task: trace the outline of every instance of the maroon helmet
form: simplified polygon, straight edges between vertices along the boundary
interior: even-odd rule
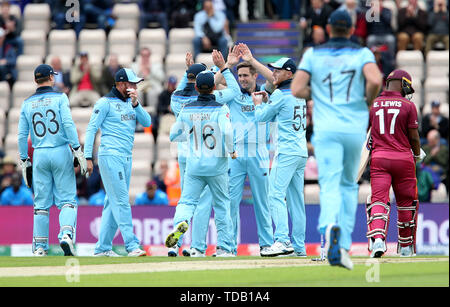
[[[387,84],[392,80],[400,80],[402,85],[402,96],[410,95],[414,93],[415,92],[412,86],[412,79],[410,75],[406,71],[398,69],[396,69],[389,74],[386,80],[386,84]]]

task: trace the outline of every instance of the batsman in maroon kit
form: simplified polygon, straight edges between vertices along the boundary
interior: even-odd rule
[[[370,111],[369,124],[371,128],[371,150],[370,167],[371,187],[372,193],[367,205],[367,216],[369,247],[372,257],[381,257],[386,251],[386,245],[385,241],[389,222],[389,215],[391,207],[389,200],[389,195],[391,184],[395,195],[398,214],[398,245],[397,252],[404,257],[410,257],[415,255],[415,239],[417,226],[418,202],[417,184],[415,170],[415,162],[423,159],[425,154],[420,147],[420,140],[418,130],[417,110],[413,102],[409,100],[414,92],[410,75],[402,70],[394,70],[387,78],[385,90],[375,99]]]

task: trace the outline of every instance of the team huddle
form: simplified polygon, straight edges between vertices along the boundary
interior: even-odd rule
[[[227,60],[217,49],[212,52],[213,68],[193,61],[192,54],[186,53],[186,73],[171,96],[171,109],[177,118],[170,131],[170,141],[178,143],[178,159],[182,191],[173,220],[173,230],[165,240],[169,256],[179,256],[186,230],[192,229],[191,247],[181,252],[184,256],[205,257],[207,232],[212,208],[217,230],[216,257],[233,257],[237,255],[240,220],[239,208],[247,175],[251,186],[261,257],[287,256],[306,257],[305,236],[307,218],[304,199],[304,172],[308,155],[306,140],[306,100],[314,100],[313,116],[314,130],[312,141],[318,166],[321,208],[317,228],[324,240],[321,260],[327,259],[330,264],[352,269],[353,265],[349,255],[358,199],[357,177],[362,149],[369,129],[372,196],[367,201],[368,237],[371,257],[381,257],[386,251],[386,235],[390,209],[389,191],[391,184],[398,202],[399,254],[409,257],[414,255],[418,204],[414,160],[424,159],[417,130],[417,112],[413,103],[404,97],[413,94],[411,77],[404,71],[396,70],[387,77],[386,90],[379,95],[382,84],[382,77],[371,51],[348,40],[353,30],[351,19],[346,11],[334,11],[327,27],[331,39],[326,44],[306,50],[298,66],[289,58],[282,58],[267,67],[255,59],[246,44],[240,43],[229,49]],[[48,248],[49,208],[54,203],[60,210],[60,244],[66,256],[74,255],[77,210],[74,165],[80,167],[83,175],[89,176],[93,170],[93,158],[97,159],[106,195],[95,256],[119,256],[111,250],[115,232],[119,229],[129,256],[145,256],[133,231],[129,193],[134,133],[137,121],[145,127],[151,126],[151,118],[138,102],[136,86],[141,80],[129,69],[121,69],[116,75],[112,91],[95,103],[87,130],[83,154],[70,112],[67,96],[52,90],[54,70],[46,64],[35,69],[36,93],[24,101],[19,122],[18,138],[21,164],[26,183],[35,190],[34,211],[33,252],[35,256],[46,256]],[[100,128],[101,139],[97,157],[93,157],[94,137]],[[30,133],[34,150],[33,163],[28,156],[27,138]],[[275,145],[275,154],[271,162],[268,148],[271,139]],[[257,76],[264,76],[265,84],[257,85]],[[237,81],[231,71],[236,67]]]

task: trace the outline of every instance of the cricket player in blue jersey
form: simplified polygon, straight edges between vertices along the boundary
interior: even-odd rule
[[[208,229],[212,205],[212,196],[207,185],[202,193],[193,216],[192,229],[192,235],[191,250],[183,250],[183,256],[200,257],[204,257],[207,246],[206,243],[206,237]],[[188,69],[176,89],[171,98],[171,109],[177,117],[184,106],[197,100],[198,93],[195,87],[196,76],[201,72],[207,69],[204,64],[194,64],[190,53],[186,53],[186,62]],[[239,94],[239,86],[235,80],[233,75],[229,69],[223,71],[223,77],[229,86],[227,88],[219,90],[214,90],[213,94],[216,98],[216,102],[223,104],[230,102]],[[186,165],[186,158],[184,153],[188,153],[188,146],[187,142],[179,142],[178,147],[178,160],[180,171],[180,178],[182,189],[183,187]],[[168,256],[178,256],[179,247],[182,245],[182,236],[176,246],[169,249]],[[237,59],[239,50],[235,47],[229,51],[228,61],[233,57]],[[219,61],[221,65],[225,65],[223,58],[217,51],[216,62]]]
[[[87,169],[90,174],[93,170],[93,148],[96,131],[101,128],[101,139],[98,154],[98,163],[101,177],[106,193],[104,208],[102,214],[99,236],[94,252],[96,256],[118,256],[112,249],[112,242],[117,229],[120,229],[127,252],[129,257],[145,256],[146,252],[140,249],[140,243],[133,231],[131,208],[129,201],[129,188],[132,165],[132,150],[134,142],[134,135],[137,121],[146,128],[152,124],[150,116],[139,103],[137,93],[137,84],[143,80],[137,77],[133,71],[123,67],[115,74],[115,85],[109,93],[97,101],[94,107],[86,133],[85,150],[87,161]]]
[[[266,253],[266,256],[288,255],[306,257],[305,239],[306,221],[304,198],[304,171],[308,157],[306,143],[306,100],[294,97],[291,93],[290,87],[293,76],[296,71],[296,66],[293,60],[289,58],[282,58],[268,66],[273,68],[273,84],[277,87],[264,106],[261,102],[268,99],[266,92],[255,92],[251,95],[255,104],[255,116],[257,121],[264,122],[272,121],[276,122],[276,132],[274,136],[276,142],[276,150],[269,177],[268,200],[273,221],[275,225],[274,243]],[[291,239],[289,235],[289,226],[288,211],[291,218],[292,230]]]
[[[34,189],[34,219],[32,251],[35,256],[46,256],[49,248],[48,242],[49,238],[49,209],[54,204],[61,210],[59,216],[60,230],[58,237],[65,256],[75,256],[74,244],[76,237],[76,220],[77,216],[76,183],[74,165],[80,166],[82,175],[86,175],[86,162],[79,141],[77,131],[71,116],[67,94],[57,92],[53,90],[55,72],[51,66],[43,64],[35,68],[34,77],[38,87],[35,93],[25,100],[22,105],[19,121],[18,134],[18,143],[23,177],[27,186]],[[32,165],[28,156],[28,137],[30,133],[34,151]]]
[[[349,40],[354,30],[350,16],[344,9],[331,13],[327,29],[331,39],[326,43],[307,50],[303,56],[291,86],[293,96],[309,99],[311,96],[314,102],[313,116],[314,130],[312,141],[318,166],[321,208],[318,225],[319,232],[325,237],[325,251],[330,264],[352,269],[353,265],[348,253],[351,247],[358,199],[358,186],[356,181],[362,145],[366,136],[369,115],[368,108],[378,93],[382,83],[382,77],[376,64],[374,56],[369,49],[358,45]]]
[[[213,72],[205,71],[198,74],[196,80],[196,89],[200,94],[195,102],[185,105],[171,130],[170,137],[171,141],[188,141],[189,149],[182,193],[174,218],[174,230],[167,236],[165,244],[170,248],[176,245],[181,235],[187,231],[189,222],[196,209],[200,195],[206,186],[209,186],[213,199],[213,204],[218,235],[218,240],[216,253],[217,257],[230,257],[234,256],[231,250],[231,229],[230,204],[228,182],[228,154],[233,158],[237,157],[234,147],[230,116],[228,107],[217,102],[213,91],[215,87]],[[224,63],[218,66],[223,73],[228,68]],[[218,51],[213,50],[213,58],[217,56]]]

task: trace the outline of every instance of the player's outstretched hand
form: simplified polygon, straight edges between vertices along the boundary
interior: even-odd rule
[[[193,56],[191,52],[187,52],[186,55],[185,62],[188,69],[190,69],[188,68],[194,64],[194,60]]]
[[[253,56],[250,49],[249,48],[245,43],[241,43],[238,45],[242,60],[245,61],[250,62],[253,60]]]
[[[215,49],[214,49],[212,53],[212,58],[214,65],[215,65],[222,71],[225,67],[226,69],[226,65],[225,61],[221,52]]]
[[[233,160],[237,158],[238,156],[236,151],[234,151],[234,152],[230,154],[230,155]]]
[[[263,102],[267,102],[268,100],[268,96],[267,92],[263,91],[258,91],[260,92],[253,92],[251,96],[254,104],[256,105],[260,105]]]
[[[233,67],[238,64],[241,57],[241,55],[240,50],[238,45],[235,45],[233,48],[229,47],[229,50],[227,59],[227,63],[229,67]]]
[[[93,165],[93,161],[89,159],[88,161],[87,159],[87,164],[86,175],[87,179],[93,172],[94,167]]]
[[[24,180],[27,187],[31,188],[32,182],[32,164],[30,158],[28,158],[24,160],[19,161],[21,162],[19,163],[22,169],[22,175]]]

